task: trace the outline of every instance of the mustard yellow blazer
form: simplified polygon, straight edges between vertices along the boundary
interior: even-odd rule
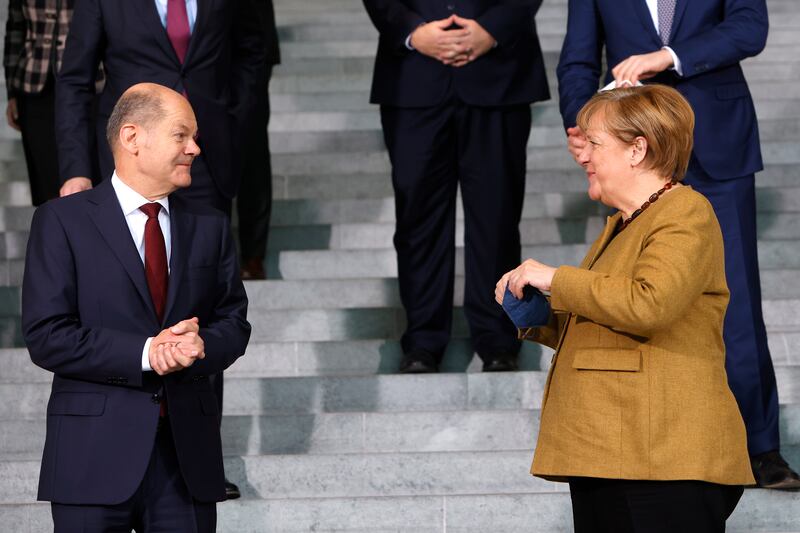
[[[659,480],[698,480],[731,485],[753,484],[744,424],[726,378],[722,324],[729,297],[724,270],[723,241],[717,220],[707,199],[686,185],[672,190],[649,207],[624,230],[613,236],[622,214],[611,215],[603,232],[579,267],[559,267],[551,284],[551,321],[546,327],[521,330],[519,336],[556,348],[544,394],[539,435],[531,470],[534,475],[560,482],[572,476],[620,479]]]

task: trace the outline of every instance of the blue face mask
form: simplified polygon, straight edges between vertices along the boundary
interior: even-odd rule
[[[523,291],[523,295],[522,299],[517,299],[506,286],[502,307],[517,328],[526,328],[546,325],[549,321],[550,311],[550,306],[549,302],[539,290],[530,286],[526,286]]]

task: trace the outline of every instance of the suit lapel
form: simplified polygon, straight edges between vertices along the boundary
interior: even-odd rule
[[[676,34],[676,31],[680,24],[682,18],[685,12],[689,2],[689,0],[677,0],[676,5],[675,11],[672,24],[668,43],[672,43],[673,38]]]
[[[637,14],[641,22],[647,33],[657,46],[657,50],[661,48],[662,44],[661,40],[648,7],[647,6],[646,0],[632,0],[632,4],[633,9]]]
[[[597,242],[594,252],[588,262],[581,266],[590,270],[591,268],[603,252],[610,242],[614,235],[615,230],[618,225],[621,214],[619,212],[614,215],[607,217],[607,223],[603,232]]]
[[[168,285],[167,298],[164,315],[165,322],[176,304],[178,292],[186,267],[191,239],[194,230],[193,219],[186,214],[181,208],[180,202],[174,198],[170,198],[170,227],[171,239],[170,272]]]
[[[208,15],[211,10],[210,5],[213,0],[197,0],[197,10],[195,22],[184,63],[188,64],[199,45],[198,42],[203,34],[205,24],[207,23]]]
[[[127,273],[144,303],[151,313],[151,317],[155,319],[156,315],[147,284],[143,263],[132,239],[130,231],[110,180],[105,180],[93,190],[89,198],[90,203],[96,204],[96,208],[90,211],[90,216],[106,243],[111,249]]]
[[[170,59],[178,66],[180,66],[180,61],[167,35],[165,27],[163,26],[155,4],[154,0],[137,0],[140,4],[137,10],[142,18],[145,26],[152,32],[156,41]]]

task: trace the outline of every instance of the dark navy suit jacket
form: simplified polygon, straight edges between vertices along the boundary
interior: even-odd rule
[[[756,55],[765,47],[768,30],[767,10],[764,0],[677,0],[669,45],[681,61],[683,76],[666,72],[648,81],[669,84],[684,94],[696,114],[694,160],[713,179],[731,179],[754,173],[763,168],[754,105],[739,62],[748,57]],[[560,106],[565,127],[573,126],[579,110],[598,89],[602,70],[601,53],[605,44],[608,68],[604,83],[609,83],[613,78],[609,70],[629,56],[657,51],[663,46],[644,0],[570,0],[567,32],[557,71],[559,82]]]
[[[465,104],[480,106],[500,106],[530,103],[550,99],[543,58],[533,18],[543,0],[365,0],[365,6],[380,35],[374,71],[371,98],[372,103],[401,107],[430,107],[440,104],[454,93]],[[405,40],[411,32],[423,23],[447,18],[454,13],[464,18],[474,19],[496,39],[498,45],[473,63],[456,69],[405,47]]]
[[[132,85],[142,82],[152,82],[186,93],[197,118],[200,144],[214,181],[223,195],[230,198],[236,194],[239,182],[238,135],[253,105],[257,70],[264,59],[264,45],[247,0],[198,0],[196,19],[185,61],[181,65],[158,15],[154,0],[82,0],[76,3],[56,87],[56,127],[61,180],[77,176],[91,177],[91,159],[96,151],[91,143],[91,109],[98,64],[102,62],[106,76],[105,85],[99,99],[96,124],[101,180],[110,178],[114,167],[111,153],[105,138],[105,129],[109,115],[122,93]]]
[[[141,482],[152,453],[160,408],[152,395],[165,392],[180,469],[192,497],[203,502],[224,500],[224,483],[217,400],[206,376],[221,372],[244,353],[251,329],[246,320],[247,300],[240,278],[227,218],[217,211],[188,206],[176,197],[170,197],[171,249],[168,297],[164,320],[159,324],[150,297],[143,266],[110,180],[106,180],[95,189],[46,203],[34,215],[28,245],[23,286],[23,330],[31,358],[39,366],[54,373],[51,394],[47,409],[47,431],[39,485],[39,499],[67,504],[118,504],[130,498]],[[142,352],[146,339],[179,321],[198,316],[207,356],[187,369],[161,377],[141,369]]]

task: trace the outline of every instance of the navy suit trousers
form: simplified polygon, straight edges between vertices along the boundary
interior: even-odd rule
[[[730,300],[725,317],[723,334],[726,348],[726,367],[729,385],[737,401],[747,429],[748,448],[751,455],[779,449],[779,410],[776,380],[768,345],[765,325],[763,319],[757,245],[755,189],[754,175],[728,180],[714,180],[693,164],[684,182],[707,197],[714,209],[720,224],[724,240],[726,277],[730,293]]]
[[[466,105],[453,98],[438,106],[421,108],[380,107],[384,136],[392,164],[392,177],[396,201],[396,228],[394,243],[397,251],[400,294],[407,315],[407,329],[401,340],[404,352],[422,348],[440,360],[449,340],[452,325],[456,234],[456,194],[460,184],[464,210],[464,260],[465,270],[464,309],[475,351],[483,357],[499,354],[517,354],[519,347],[514,327],[493,299],[495,283],[504,273],[518,265],[520,260],[520,242],[519,225],[525,189],[526,149],[531,123],[530,105],[480,107]]]

